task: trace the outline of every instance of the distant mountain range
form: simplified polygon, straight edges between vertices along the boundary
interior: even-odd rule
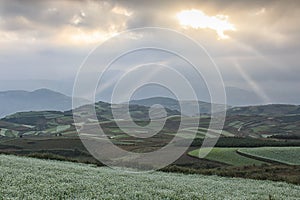
[[[287,115],[291,115],[300,114],[300,106],[296,105],[280,104],[270,104],[266,105],[244,106],[234,107],[226,106],[227,110],[227,115],[240,115],[253,116],[257,115],[272,116]],[[130,104],[140,105],[149,107],[155,104],[159,104],[171,110],[175,110],[180,111],[180,106],[178,101],[174,99],[170,98],[162,97],[155,97],[151,98],[138,100],[134,100],[130,101]],[[201,114],[211,114],[211,104],[206,102],[198,101],[181,101],[182,105],[186,108],[185,112],[181,111],[183,115],[190,116],[198,116]],[[221,111],[225,107],[220,104],[213,104],[217,107],[217,112]],[[197,110],[197,103],[199,106],[199,110]]]
[[[75,109],[62,112],[60,111],[40,111],[18,112],[0,119],[0,137],[39,136],[37,135],[49,136],[58,134],[63,135],[77,135],[74,124],[73,115],[82,117],[89,125],[85,128],[92,128],[99,122],[104,126],[106,131],[110,131],[111,134],[121,133],[115,121],[132,128],[128,123],[128,118],[124,109],[128,104],[111,104],[99,101],[94,106],[90,105],[85,105]],[[299,139],[300,129],[300,106],[292,105],[263,105],[259,106],[236,107],[228,109],[225,123],[223,136],[230,137],[236,136],[243,137],[264,138]],[[138,124],[142,126],[149,122],[149,116],[152,119],[161,119],[161,109],[151,109],[147,106],[129,104],[130,117]],[[179,111],[166,108],[165,116],[168,116],[165,129],[168,134],[175,130],[179,121],[179,117],[169,117],[181,115]],[[154,101],[150,99],[146,99],[138,102],[147,102],[153,104],[152,102],[165,104],[169,107],[176,108],[176,100],[161,98],[155,98]],[[201,128],[200,134],[206,129],[210,121],[210,117],[204,117],[200,119]],[[98,121],[92,116],[89,108],[95,108]],[[112,115],[112,107],[121,114],[118,118]],[[173,101],[173,105],[167,103]],[[182,117],[188,120],[189,117]],[[149,115],[149,110],[153,113]],[[189,126],[193,127],[193,122]]]
[[[39,89],[31,92],[19,90],[0,92],[0,117],[2,117],[19,112],[32,111],[66,111],[72,109],[72,98],[63,94],[47,89]],[[185,100],[180,102],[185,109],[181,111],[179,102],[174,99],[166,97],[152,97],[152,98],[133,100],[129,102],[131,109],[135,111],[142,110],[143,117],[146,112],[148,113],[148,108],[156,104],[159,104],[166,108],[169,115],[178,114],[182,114],[186,116],[198,116],[201,114],[210,114],[212,105],[213,104],[201,101],[191,101]],[[239,107],[234,107],[226,106],[228,115],[277,115],[300,114],[300,106],[280,104],[272,104],[268,105],[247,106]],[[100,102],[95,105],[100,106],[102,110],[108,110],[111,104]],[[220,104],[214,104],[216,107],[218,112],[223,110],[224,106]],[[113,107],[118,107],[119,112],[123,110],[125,105],[120,104]],[[76,99],[83,103],[80,105],[87,104],[87,101],[80,99]],[[104,116],[110,118],[112,116]],[[200,109],[197,109],[198,105]]]
[[[131,106],[132,105],[138,105],[145,106],[149,107],[156,104],[159,104],[168,109],[173,110],[181,111],[182,114],[188,116],[198,116],[201,114],[210,114],[211,112],[211,108],[212,104],[210,103],[199,101],[191,101],[185,100],[180,102],[174,99],[165,97],[153,97],[151,98],[130,101]],[[224,110],[224,106],[225,105],[217,104],[213,104],[217,107],[216,112],[220,112],[220,111]],[[180,104],[185,108],[181,110]],[[228,108],[226,105],[225,107]]]
[[[72,108],[72,98],[60,93],[47,89],[39,89],[31,92],[19,90],[0,92],[0,118],[17,112],[26,111],[39,111],[48,110],[63,111],[68,110]]]
[[[2,113],[7,113],[5,117],[0,120],[0,137],[14,137],[30,135],[52,135],[61,132],[65,134],[74,134],[75,129],[74,124],[73,115],[82,117],[91,124],[98,123],[93,117],[90,108],[95,109],[97,117],[99,122],[110,123],[116,132],[116,125],[112,125],[116,121],[127,123],[130,118],[142,125],[147,124],[150,119],[160,119],[168,116],[167,120],[169,124],[167,128],[174,128],[178,122],[178,117],[169,117],[178,115],[193,116],[198,116],[205,113],[209,115],[212,104],[206,102],[188,101],[182,101],[181,104],[188,109],[182,113],[178,101],[172,98],[160,97],[156,97],[138,100],[133,100],[129,102],[129,106],[130,116],[126,115],[128,103],[118,104],[112,104],[100,101],[94,105],[86,104],[72,110],[71,107],[72,98],[62,94],[45,89],[41,89],[32,92],[18,91],[0,92],[0,98],[1,104],[0,109]],[[236,136],[261,138],[265,137],[292,138],[299,138],[300,116],[300,105],[271,104],[269,105],[248,106],[240,107],[228,107],[224,130]],[[207,116],[200,119],[204,127],[208,124],[210,120]],[[112,109],[121,115],[117,117],[113,115]],[[156,103],[166,108],[163,110],[159,107],[154,106]],[[220,111],[224,106],[216,104],[216,107],[220,106]],[[198,110],[196,104],[200,105]]]

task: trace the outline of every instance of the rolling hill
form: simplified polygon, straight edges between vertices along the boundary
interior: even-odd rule
[[[268,116],[274,116],[293,115],[299,115],[300,113],[300,106],[298,105],[278,104],[270,104],[268,105],[246,106],[240,107],[235,107],[227,110],[227,115],[240,115],[253,116],[257,115]]]
[[[63,132],[68,134],[71,130],[71,132],[75,130],[74,126],[73,113],[76,115],[83,116],[93,121],[92,116],[89,116],[91,105],[85,105],[80,107],[73,110],[64,111],[38,111],[18,112],[14,114],[6,116],[0,120],[0,136],[14,137],[30,135],[54,135],[58,132],[61,133]],[[114,119],[112,112],[112,107],[122,114],[120,119],[127,120],[125,113],[125,109],[127,105],[121,104],[116,105],[103,102],[97,102],[95,105],[95,109],[97,117],[100,122],[109,121]],[[149,112],[149,107],[136,105],[130,105],[129,108],[131,118],[136,121],[147,121],[150,119]],[[161,108],[151,110],[153,119],[159,119],[161,115]],[[180,115],[180,112],[174,110],[166,109],[166,116]]]

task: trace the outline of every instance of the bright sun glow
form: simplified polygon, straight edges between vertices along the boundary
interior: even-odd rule
[[[75,27],[67,27],[61,31],[57,38],[57,42],[62,43],[68,43],[76,45],[84,45],[100,43],[116,35],[117,34],[117,30],[105,31],[94,29],[96,30],[86,30],[79,28]]]
[[[176,14],[180,24],[185,27],[191,27],[195,29],[206,29],[206,28],[214,30],[217,32],[219,39],[226,39],[230,37],[226,35],[223,33],[226,31],[234,31],[236,30],[235,26],[228,21],[228,16],[224,15],[209,16],[207,15],[203,12],[199,10],[191,9],[193,10],[184,10]]]

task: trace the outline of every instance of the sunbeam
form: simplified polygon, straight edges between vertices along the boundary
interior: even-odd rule
[[[270,103],[270,99],[262,88],[251,78],[239,63],[237,60],[235,60],[234,65],[237,70],[242,77],[253,90],[264,102],[265,103]]]

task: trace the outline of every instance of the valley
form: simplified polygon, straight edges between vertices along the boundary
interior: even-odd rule
[[[162,130],[151,138],[136,138],[127,134],[117,126],[120,122],[127,132],[141,134],[124,119],[120,121],[114,121],[109,103],[99,102],[95,105],[98,121],[91,120],[83,126],[88,129],[96,129],[99,125],[106,135],[102,140],[109,140],[115,145],[124,150],[137,153],[150,152],[164,147],[173,139],[177,131],[179,131],[180,142],[184,145],[186,140],[194,140],[183,156],[172,164],[162,169],[162,171],[204,174],[214,174],[223,176],[278,180],[300,184],[300,179],[294,178],[300,175],[300,158],[298,153],[300,145],[300,124],[298,107],[284,111],[281,105],[276,114],[263,110],[254,114],[252,109],[261,110],[259,106],[249,108],[245,107],[228,109],[224,127],[214,148],[205,158],[197,158],[201,146],[204,140],[215,140],[219,135],[218,130],[207,130],[211,119],[209,114],[202,115],[197,117],[180,116],[180,111],[166,109],[168,118],[162,119],[154,119],[157,123],[166,120]],[[67,111],[44,111],[22,112],[7,116],[0,120],[0,153],[9,154],[47,159],[51,159],[94,164],[102,167],[104,165],[94,158],[86,148],[78,135],[71,110]],[[149,107],[131,104],[129,113],[137,125],[146,125],[150,122],[149,115]],[[274,176],[270,173],[264,172],[263,169],[271,169],[278,166],[280,170],[279,176]],[[180,120],[191,121],[189,125],[178,130]],[[76,110],[76,114],[85,113],[85,109],[90,106],[82,106]],[[259,171],[257,176],[247,172],[255,169]],[[199,122],[199,126],[194,126],[195,119]],[[236,169],[241,173],[231,173]],[[125,105],[118,105],[121,110]],[[296,168],[290,173],[291,167]],[[146,131],[151,132],[151,126]],[[290,155],[289,161],[285,155]],[[191,133],[196,132],[195,138]],[[276,110],[277,105],[273,105],[274,109]]]

